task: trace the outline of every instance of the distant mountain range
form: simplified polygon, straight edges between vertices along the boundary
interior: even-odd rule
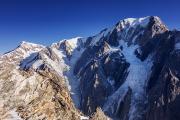
[[[85,38],[78,37],[70,39],[62,40],[49,46],[40,45],[23,41],[17,48],[0,56],[0,120],[88,120],[96,120],[180,120],[180,36],[180,32],[176,30],[170,31],[158,16],[150,16],[142,18],[130,18],[122,20],[110,28],[103,30],[96,35]]]

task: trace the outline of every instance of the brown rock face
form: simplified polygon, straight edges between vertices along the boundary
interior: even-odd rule
[[[165,47],[166,53],[167,51],[166,58],[164,64],[161,62],[164,65],[161,65],[162,66],[158,68],[159,73],[157,75],[157,72],[151,75],[154,76],[156,75],[156,77],[151,77],[154,78],[149,80],[151,80],[149,84],[150,86],[148,90],[149,102],[148,107],[145,118],[143,119],[150,120],[179,120],[180,118],[179,114],[180,100],[180,68],[180,54],[179,50],[169,47]],[[177,41],[179,41],[178,35],[179,37],[179,33],[175,33],[172,35],[174,35],[172,39],[169,40],[173,42],[173,43],[177,43]],[[171,48],[171,51],[167,52],[168,48]],[[160,65],[156,65],[156,67],[160,66]],[[175,45],[176,44],[173,44],[173,48]]]
[[[90,120],[111,120],[109,117],[105,115],[103,111],[102,112],[101,108],[97,108],[95,113],[90,117]]]
[[[15,80],[12,79],[14,73],[10,72],[11,73],[1,73],[1,77],[0,78],[4,80],[5,81],[0,81],[4,83],[2,85],[1,92],[0,90],[1,95],[0,99],[2,103],[0,110],[1,119],[6,119],[8,115],[10,117],[13,119],[18,119],[13,116],[15,112],[20,118],[25,119],[33,120],[36,119],[59,120],[80,119],[80,115],[76,109],[75,108],[72,101],[68,90],[65,84],[64,79],[57,76],[55,72],[47,68],[44,68],[44,70],[38,70],[37,73],[34,73],[29,76],[29,71],[22,75],[20,71],[19,70],[15,70],[12,72],[16,72],[16,76]],[[8,65],[5,69],[9,69]],[[18,72],[19,74],[18,76],[17,74]],[[11,112],[12,110],[14,113]],[[29,77],[32,76],[34,77]]]
[[[23,58],[24,54],[19,54],[19,51],[24,51],[22,52],[28,51],[27,48],[29,48],[29,45],[25,45],[19,47],[12,52],[4,55],[0,60],[4,62],[2,62],[0,65],[1,70],[0,71],[0,119],[4,120],[8,119],[23,120],[21,119],[28,120],[35,120],[39,119],[44,120],[80,120],[81,113],[75,108],[71,98],[70,93],[68,89],[63,76],[59,75],[58,71],[52,66],[47,60],[57,62],[61,60],[51,47],[38,49],[36,51],[32,51],[27,57]],[[5,58],[13,56],[15,58],[18,53],[20,57],[13,62],[9,61],[4,61],[4,57]],[[42,62],[38,62],[37,67],[33,67],[37,61],[44,61]],[[38,46],[29,44],[34,47]]]

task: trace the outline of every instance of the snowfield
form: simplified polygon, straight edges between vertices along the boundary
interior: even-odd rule
[[[125,40],[120,40],[120,46],[119,46],[116,48],[112,48],[112,50],[119,50],[117,49],[121,46],[123,46],[122,54],[125,56],[126,61],[130,63],[130,67],[128,68],[128,72],[129,72],[125,82],[123,84],[116,92],[109,97],[103,108],[104,111],[111,111],[112,114],[117,112],[116,108],[115,110],[114,107],[113,103],[114,104],[118,102],[120,105],[121,99],[122,101],[127,92],[129,86],[132,90],[132,98],[130,112],[129,114],[130,118],[128,119],[133,120],[133,119],[136,115],[137,118],[139,114],[137,110],[137,107],[139,107],[138,102],[139,101],[144,101],[146,100],[145,91],[146,84],[151,73],[151,65],[152,67],[151,57],[147,58],[147,60],[143,61],[142,62],[139,58],[138,59],[134,53],[135,51],[139,46],[135,45],[132,45],[128,47],[126,42],[123,41]],[[117,108],[118,110],[118,106],[119,106],[118,104]]]

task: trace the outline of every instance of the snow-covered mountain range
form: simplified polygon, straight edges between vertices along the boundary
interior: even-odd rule
[[[80,37],[62,40],[49,46],[40,45],[23,41],[17,48],[0,56],[0,119],[5,120],[77,120],[81,119],[102,120],[108,119],[121,120],[180,120],[180,111],[179,113],[180,101],[180,31],[170,31],[158,16],[149,16],[142,18],[130,18],[122,20],[110,28],[106,29],[95,35],[85,38]]]

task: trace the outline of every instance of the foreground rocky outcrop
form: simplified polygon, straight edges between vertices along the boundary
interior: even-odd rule
[[[0,119],[14,119],[19,120],[23,119],[30,120],[42,119],[53,120],[77,120],[81,119],[102,120],[110,119],[121,120],[179,120],[180,95],[180,86],[179,82],[180,76],[180,31],[170,31],[158,17],[152,16],[143,18],[129,18],[120,21],[111,28],[102,30],[99,34],[86,38],[79,37],[58,42],[47,47],[31,43],[23,42],[15,49],[5,54],[0,57]]]
[[[34,120],[39,119],[55,120],[60,119],[58,120],[80,119],[81,113],[75,108],[69,93],[67,86],[63,77],[59,76],[57,72],[50,66],[45,63],[41,65],[38,69],[33,69],[27,64],[33,62],[30,60],[36,60],[40,54],[33,55],[43,49],[39,49],[31,54],[34,58],[30,59],[30,57],[28,57],[29,62],[26,57],[22,62],[27,62],[25,67],[24,64],[20,64],[20,67],[17,66],[16,62],[20,61],[22,57],[18,57],[18,61],[13,61],[13,63],[7,61],[3,61],[0,65],[1,66],[0,81],[1,85],[0,90],[0,99],[1,103],[0,108],[0,119],[20,120],[23,119],[30,119]],[[12,58],[17,56],[7,55],[6,59]],[[27,48],[30,44],[31,43],[26,43]],[[48,58],[49,57],[53,58],[52,55],[49,54]],[[23,50],[25,48],[20,48]]]

